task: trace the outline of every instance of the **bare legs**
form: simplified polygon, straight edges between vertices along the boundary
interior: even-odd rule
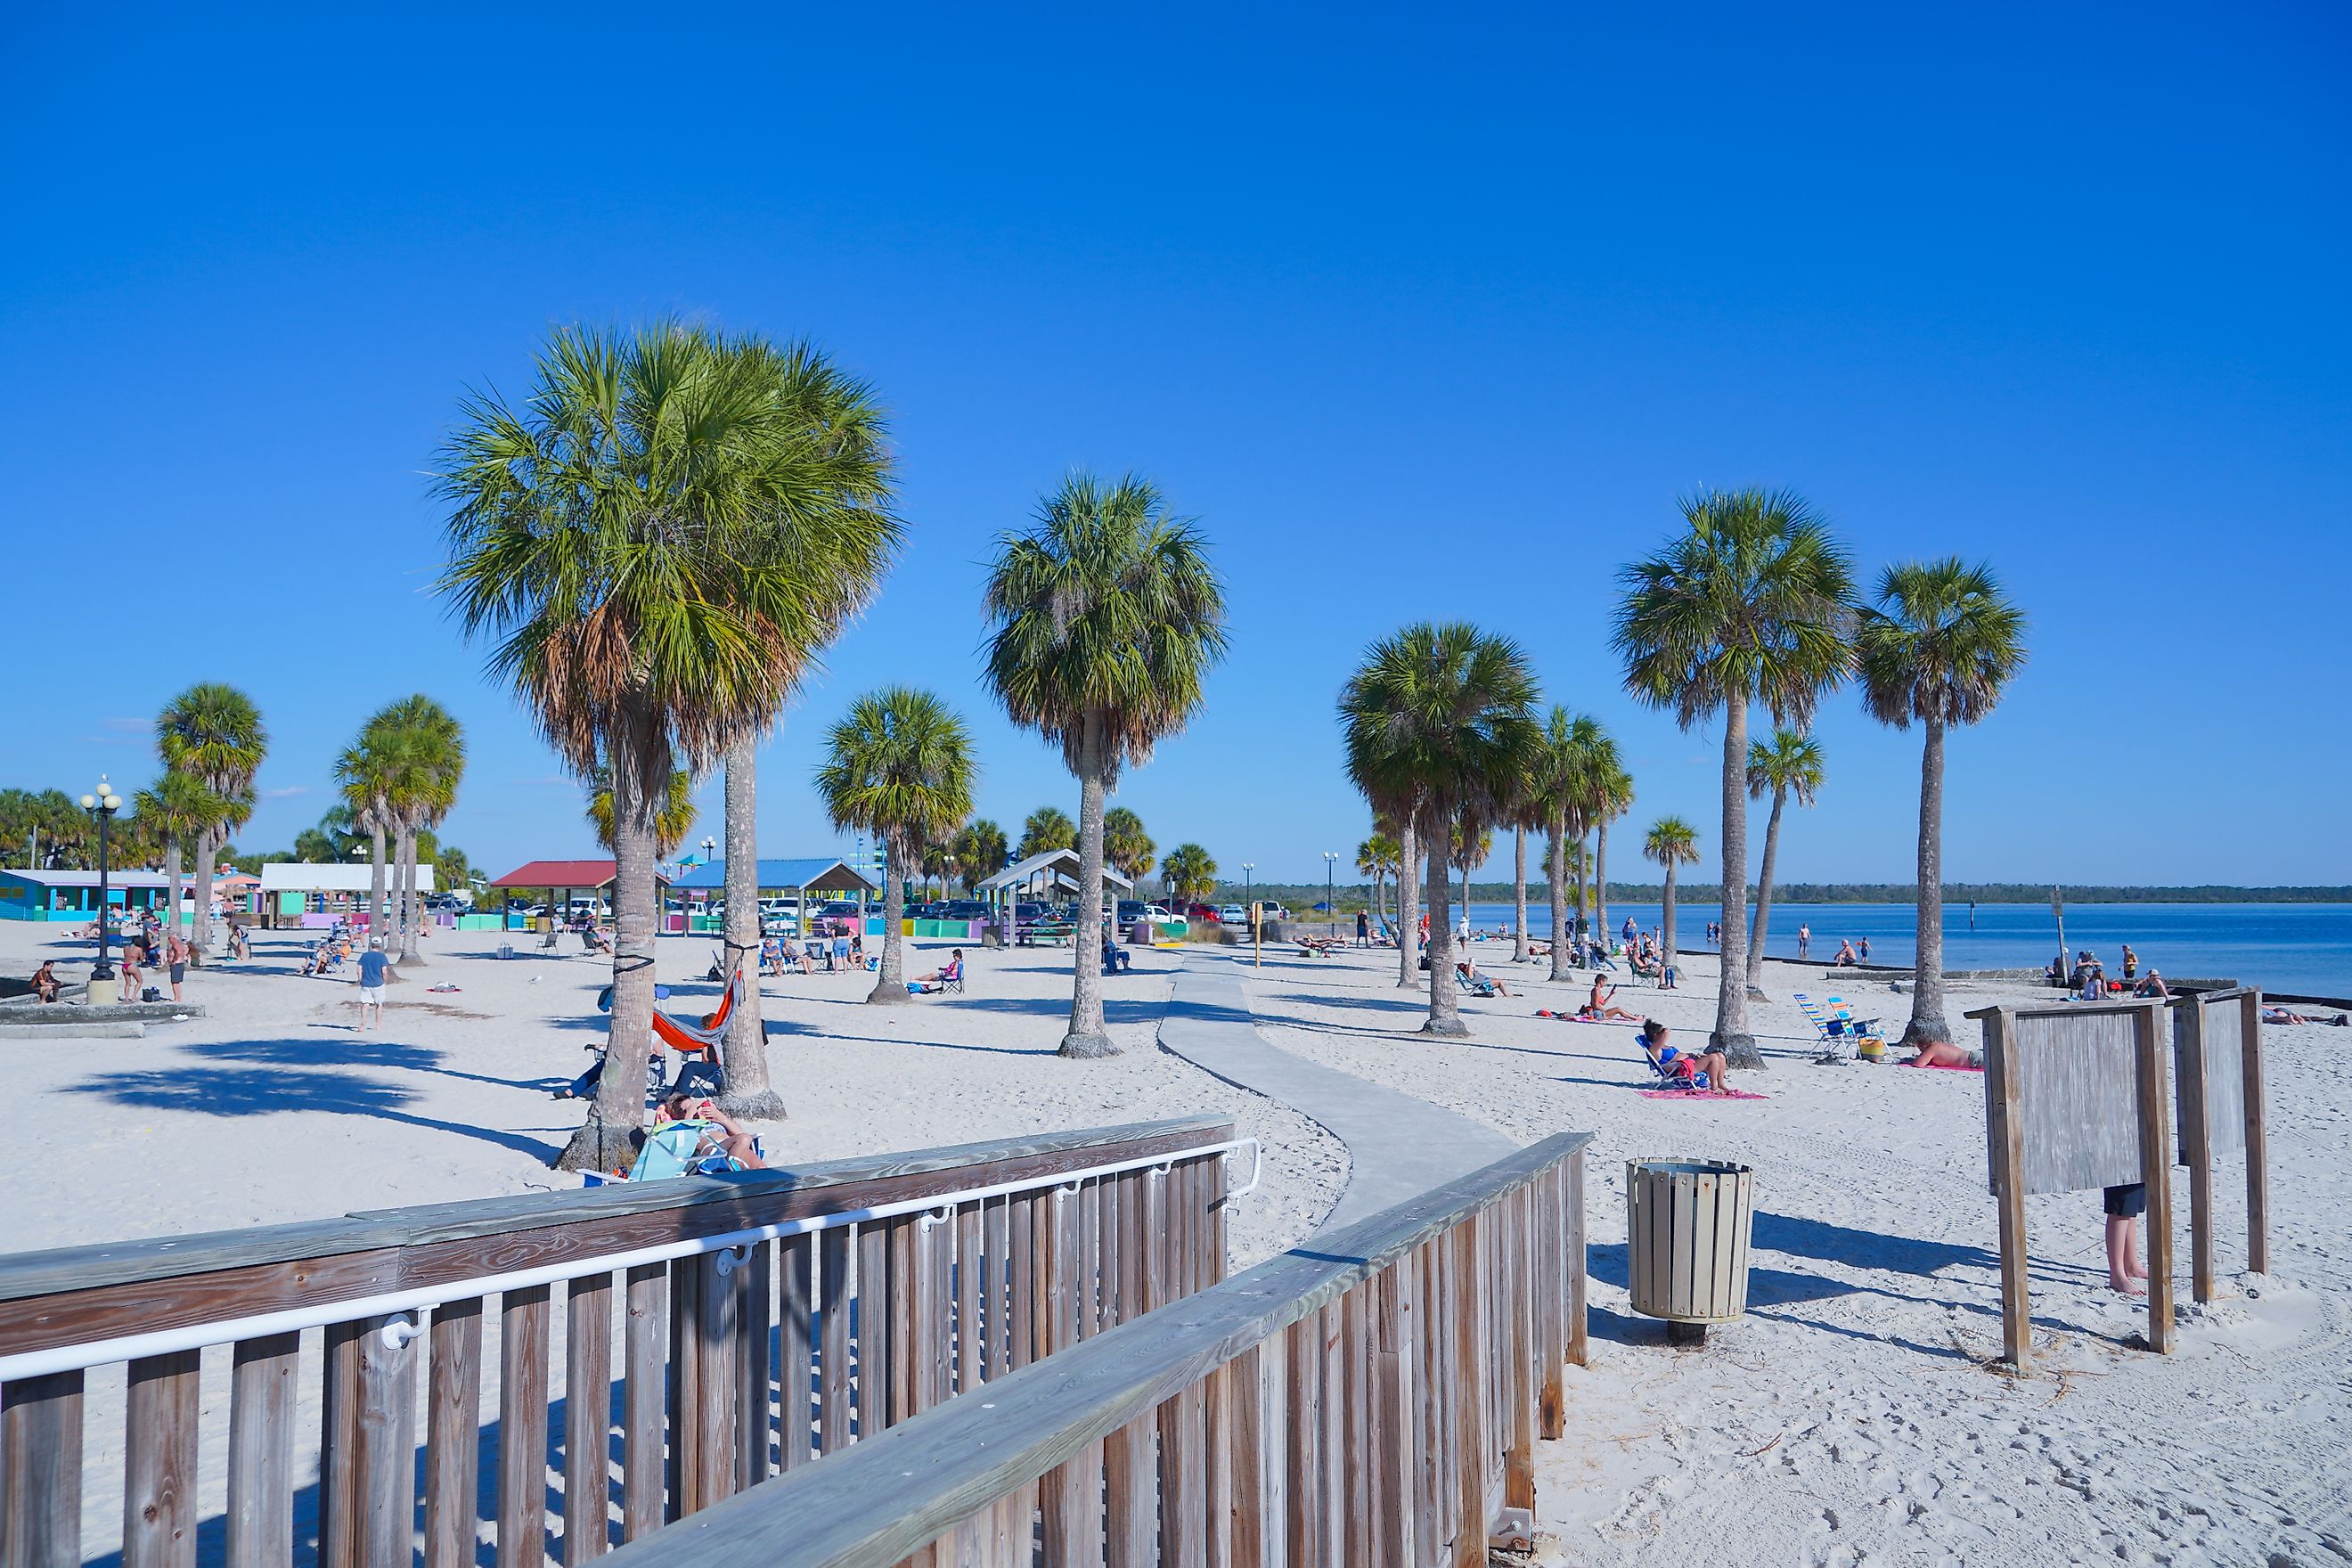
[[[2110,1215],[2105,1218],[2105,1247],[2110,1273],[2110,1287],[2119,1292],[2144,1293],[2146,1289],[2147,1268],[2139,1258],[2137,1216],[2123,1217]]]

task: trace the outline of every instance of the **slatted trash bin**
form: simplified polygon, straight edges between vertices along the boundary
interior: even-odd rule
[[[1637,1312],[1666,1321],[1671,1343],[1703,1344],[1707,1325],[1739,1318],[1746,1307],[1754,1176],[1751,1168],[1727,1162],[1695,1158],[1659,1158],[1627,1162],[1630,1302]]]

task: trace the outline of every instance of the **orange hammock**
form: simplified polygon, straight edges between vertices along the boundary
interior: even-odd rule
[[[719,1044],[736,1004],[738,992],[744,979],[740,965],[730,977],[721,1001],[716,1011],[697,1022],[656,1011],[653,1016],[653,1029],[657,1038],[667,1047],[683,1055],[709,1054],[715,1063],[719,1058]]]

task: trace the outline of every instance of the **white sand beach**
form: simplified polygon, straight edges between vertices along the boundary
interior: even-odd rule
[[[2319,1028],[2272,1029],[2273,1276],[2242,1277],[2242,1205],[2233,1173],[2219,1189],[2228,1299],[2202,1311],[2183,1302],[2179,1354],[2162,1359],[2131,1347],[2141,1309],[2106,1290],[2096,1194],[2031,1199],[2037,1370],[2021,1382],[1990,1368],[2000,1347],[1994,1205],[1987,1192],[1980,1076],[1810,1062],[1811,1030],[1785,995],[1823,976],[1777,963],[1757,1024],[1773,1066],[1739,1081],[1764,1100],[1653,1100],[1631,1028],[1534,1018],[1581,999],[1485,943],[1478,955],[1515,994],[1464,1004],[1475,1037],[1444,1044],[1415,1035],[1424,1004],[1395,984],[1393,954],[1280,957],[1251,969],[1231,950],[1146,952],[1109,993],[1118,1058],[1068,1063],[1051,1055],[1067,1016],[1067,952],[973,953],[969,993],[866,1008],[860,979],[815,975],[765,983],[771,1066],[792,1114],[760,1129],[777,1163],[1219,1110],[1265,1143],[1265,1180],[1234,1223],[1236,1268],[1303,1238],[1347,1184],[1349,1152],[1314,1122],[1153,1047],[1177,963],[1239,976],[1265,1038],[1286,1050],[1427,1100],[1518,1140],[1591,1128],[1592,1365],[1569,1378],[1569,1437],[1538,1454],[1538,1562],[1633,1564],[1701,1555],[1722,1563],[2110,1562],[2226,1564],[2352,1560],[2352,1507],[2340,1458],[2352,1418],[2344,1291],[2352,1268],[2344,1149],[2352,1090],[2301,1059],[2337,1040]],[[426,965],[403,973],[380,1035],[360,1035],[350,985],[295,976],[294,936],[263,934],[253,963],[190,979],[205,1018],[153,1026],[144,1040],[7,1041],[44,1157],[21,1163],[18,1197],[0,1217],[0,1246],[18,1249],[253,1225],[568,1184],[544,1167],[579,1114],[549,1096],[602,1036],[593,999],[608,971],[576,949],[497,961],[494,936],[436,934]],[[1625,1307],[1622,1160],[1646,1154],[1706,1154],[1752,1163],[1759,1183],[1749,1312],[1689,1352]],[[1713,964],[1700,958],[1685,991],[1623,998],[1696,1040],[1713,1014]],[[21,973],[52,952],[77,973],[89,952],[49,927],[0,924],[0,968]],[[659,963],[677,1011],[706,1005],[709,941],[665,940]],[[1907,996],[1844,993],[1899,1021]],[[1996,994],[1957,990],[1954,1015]],[[2186,1179],[2177,1198],[2185,1272]]]

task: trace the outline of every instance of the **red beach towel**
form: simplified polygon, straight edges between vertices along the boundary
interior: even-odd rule
[[[1771,1098],[1759,1093],[1735,1090],[1721,1092],[1662,1089],[1650,1089],[1637,1091],[1644,1098],[1677,1100],[1763,1100]]]

